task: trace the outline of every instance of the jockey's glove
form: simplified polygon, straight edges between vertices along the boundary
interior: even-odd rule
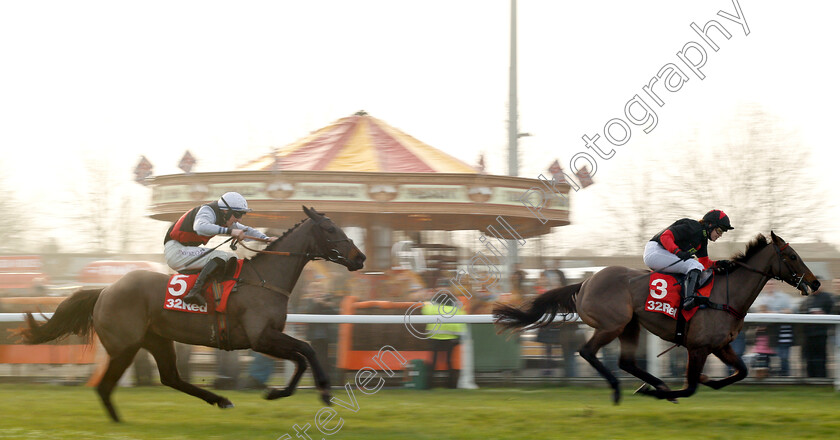
[[[680,250],[675,253],[676,256],[682,260],[687,260],[692,258],[692,254],[686,251]]]
[[[722,269],[728,271],[736,264],[731,261],[732,260],[719,260],[715,262],[714,267]]]

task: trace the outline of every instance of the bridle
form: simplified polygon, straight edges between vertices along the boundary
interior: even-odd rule
[[[321,225],[322,222],[330,218],[323,216],[315,222],[316,229],[315,231],[316,239],[321,242],[318,247],[322,249],[326,248],[330,249],[325,254],[313,255],[311,259],[321,259],[340,264],[343,262],[349,262],[349,259],[343,255],[336,249],[335,244],[338,243],[348,241],[352,246],[353,242],[349,237],[333,240],[326,237],[324,233],[324,229]],[[351,251],[352,255],[348,256],[354,259],[356,251],[355,247]]]
[[[321,223],[329,218],[325,216],[323,216],[317,220],[313,220],[315,228],[315,235],[318,249],[329,248],[326,254],[317,254],[306,252],[291,252],[260,250],[251,249],[241,242],[238,243],[246,249],[259,254],[265,254],[283,256],[303,256],[307,261],[316,260],[324,260],[334,262],[339,264],[343,261],[350,261],[345,257],[336,249],[334,244],[339,242],[348,241],[352,244],[352,240],[347,237],[341,239],[333,240],[326,237],[324,233],[324,229]],[[251,285],[267,289],[289,297],[290,292],[269,283],[264,279],[253,264],[248,265],[260,281],[259,282],[253,281],[240,277],[239,281]],[[357,251],[355,246],[351,252],[350,258],[355,258]],[[251,239],[266,242],[267,240],[254,237],[245,237]]]
[[[800,275],[794,269],[786,258],[782,255],[782,251],[790,245],[787,243],[780,247],[775,243],[771,243],[778,257],[778,271],[779,275],[777,275],[756,269],[740,261],[736,261],[735,263],[753,272],[766,276],[766,277],[782,281],[792,286],[797,289],[800,289],[800,286],[803,282],[805,275],[804,273]],[[783,262],[788,271],[792,276],[790,280],[786,280],[781,277],[782,270],[781,268]]]

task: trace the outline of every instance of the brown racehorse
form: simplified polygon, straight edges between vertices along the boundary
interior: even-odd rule
[[[616,266],[607,267],[581,283],[559,288],[546,292],[521,309],[506,305],[497,305],[493,310],[497,326],[504,330],[542,327],[551,322],[558,313],[578,313],[583,322],[596,330],[579,352],[609,383],[613,390],[613,401],[617,404],[620,400],[619,380],[596,358],[597,351],[618,337],[621,345],[619,368],[646,382],[637,392],[658,398],[674,401],[678,398],[692,396],[699,382],[717,390],[747,376],[747,368],[729,344],[739,334],[744,322],[743,318],[769,278],[780,279],[800,290],[803,296],[818,289],[820,283],[793,249],[780,238],[771,232],[771,242],[760,234],[748,245],[746,251],[733,257],[734,267],[728,272],[718,271],[709,301],[731,308],[729,312],[712,308],[699,309],[687,325],[684,344],[688,352],[687,385],[683,390],[671,390],[663,381],[638,367],[635,358],[641,325],[666,341],[676,342],[676,320],[663,314],[644,310],[649,291],[648,272]],[[711,380],[701,373],[709,353],[736,370],[731,376],[718,380]]]
[[[234,407],[228,399],[183,381],[177,371],[173,341],[196,345],[217,346],[212,335],[214,319],[211,315],[164,310],[163,305],[169,276],[149,271],[133,271],[104,289],[79,291],[60,304],[51,319],[41,325],[27,313],[28,328],[21,331],[25,343],[40,344],[72,333],[89,336],[94,329],[110,357],[110,362],[96,390],[113,421],[120,421],[111,399],[112,391],[140,348],[148,350],[156,359],[162,383],[222,408]],[[284,334],[289,296],[305,265],[313,259],[325,259],[345,266],[352,271],[361,269],[366,258],[340,228],[324,215],[303,207],[309,218],[296,225],[264,249],[286,255],[261,254],[245,261],[241,271],[238,291],[230,297],[226,311],[230,333],[230,349],[251,349],[274,357],[292,360],[296,365],[295,373],[285,388],[268,390],[265,397],[271,399],[289,396],[294,392],[308,362],[312,369],[316,385],[324,402],[330,404],[329,382],[310,344]]]

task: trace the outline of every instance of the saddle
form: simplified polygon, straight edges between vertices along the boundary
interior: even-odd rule
[[[644,310],[652,312],[663,313],[677,320],[676,343],[683,345],[686,324],[702,306],[687,311],[682,309],[682,303],[685,296],[683,286],[686,275],[677,273],[663,273],[651,272],[649,276],[649,294],[645,302]],[[706,282],[699,285],[697,291],[699,295],[709,297],[714,283],[714,276],[710,276]]]
[[[220,274],[214,274],[205,285],[203,293],[208,301],[208,305],[200,306],[193,304],[186,304],[182,299],[195,283],[201,270],[185,271],[171,276],[168,283],[164,303],[164,309],[175,311],[204,314],[212,313],[215,317],[215,324],[212,328],[211,340],[217,341],[220,349],[229,349],[229,330],[227,326],[225,313],[228,300],[231,293],[236,290],[239,281],[238,277],[241,271],[244,260],[237,260],[231,259]]]

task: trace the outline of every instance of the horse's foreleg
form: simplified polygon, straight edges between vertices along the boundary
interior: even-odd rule
[[[748,373],[748,369],[741,358],[736,355],[730,345],[727,345],[720,349],[713,351],[713,354],[725,364],[735,369],[735,373],[723,379],[717,380],[710,380],[701,378],[701,383],[714,389],[719,389],[745,378]]]
[[[709,353],[707,349],[697,349],[689,350],[688,354],[687,383],[685,389],[671,391],[667,391],[656,389],[651,389],[639,390],[640,393],[652,396],[661,399],[673,400],[683,397],[689,397],[695,393],[699,382],[702,371]]]
[[[267,327],[260,336],[257,343],[252,346],[254,350],[268,355],[294,361],[298,365],[295,374],[285,389],[279,392],[290,396],[294,391],[300,378],[305,370],[304,358],[308,362],[312,370],[316,386],[319,390],[323,401],[329,405],[331,397],[329,381],[316,356],[314,350],[309,344],[285,334],[279,330]],[[271,397],[271,392],[265,397]],[[275,397],[283,397],[278,395]]]
[[[640,368],[636,362],[636,352],[638,347],[638,343],[640,327],[637,320],[634,319],[626,325],[623,332],[619,337],[621,344],[621,352],[619,360],[619,367],[623,370],[651,385],[661,391],[670,391],[670,388],[660,379],[646,371]],[[643,385],[636,393],[643,393],[648,385]]]
[[[148,332],[143,341],[142,346],[150,352],[157,362],[161,383],[172,388],[201,399],[212,405],[218,405],[218,407],[223,409],[235,406],[227,398],[220,396],[207,390],[188,383],[181,378],[176,366],[176,355],[173,341]]]
[[[299,381],[307,368],[306,359],[301,354],[289,351],[288,356],[284,356],[285,359],[289,359],[295,363],[295,371],[287,386],[283,389],[271,388],[266,392],[265,397],[268,400],[273,400],[279,398],[291,396],[296,389]]]
[[[106,371],[97,386],[97,391],[108,413],[114,422],[119,422],[120,420],[114,407],[111,400],[111,395],[119,380],[132,362],[139,348],[135,346],[125,348],[122,352],[115,356],[111,356]]]
[[[596,329],[593,335],[581,349],[579,352],[580,356],[592,365],[609,383],[613,390],[613,402],[617,405],[620,401],[621,396],[620,393],[619,382],[609,369],[604,366],[597,357],[598,350],[616,338],[620,334],[621,330],[607,331]]]

